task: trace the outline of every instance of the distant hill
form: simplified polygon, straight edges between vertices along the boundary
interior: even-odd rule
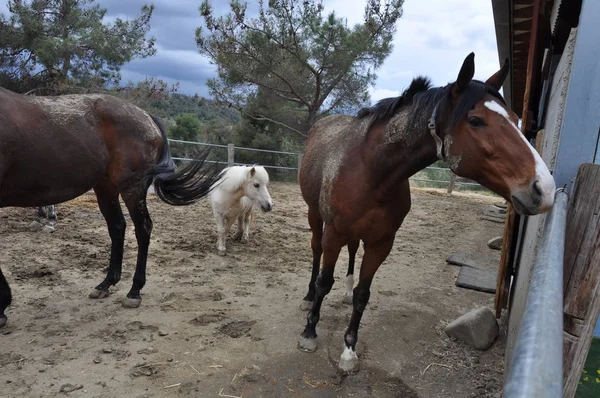
[[[163,99],[149,103],[149,111],[161,117],[172,120],[177,116],[181,114],[187,113],[196,115],[201,122],[207,122],[215,120],[219,120],[231,125],[237,124],[240,120],[240,115],[238,111],[232,108],[218,105],[215,101],[195,95],[192,96],[178,93],[170,94],[169,99]]]

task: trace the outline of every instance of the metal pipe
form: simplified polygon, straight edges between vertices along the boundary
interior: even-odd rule
[[[563,393],[563,266],[568,195],[565,189],[559,189],[556,193],[554,205],[547,217],[541,245],[533,267],[533,271],[524,314],[522,318],[512,361],[502,397],[509,398],[561,398]]]

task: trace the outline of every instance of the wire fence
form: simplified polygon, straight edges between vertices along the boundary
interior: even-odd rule
[[[259,164],[269,170],[270,178],[276,181],[297,181],[297,175],[302,159],[302,153],[243,147],[236,146],[232,144],[224,145],[173,139],[169,139],[173,159],[177,161],[191,161],[205,148],[210,148],[210,159],[206,162],[223,164],[223,168],[234,165],[247,165]],[[415,174],[410,180],[413,187],[445,188],[450,193],[454,191],[474,191],[484,193],[491,193],[486,188],[473,181],[456,176],[448,167],[430,166]]]

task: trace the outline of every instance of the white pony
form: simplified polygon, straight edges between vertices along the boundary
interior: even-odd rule
[[[267,171],[261,166],[232,166],[223,170],[220,178],[214,185],[209,197],[216,220],[218,237],[217,246],[219,255],[226,255],[226,237],[236,218],[238,222],[238,231],[234,238],[244,243],[248,242],[250,224],[254,207],[260,207],[262,211],[267,212],[272,210],[273,202],[268,190],[269,178]]]

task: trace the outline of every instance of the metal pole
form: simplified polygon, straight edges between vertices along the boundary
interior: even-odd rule
[[[228,153],[228,167],[234,166],[234,151],[235,149],[234,144],[229,144],[227,145]]]
[[[559,189],[556,193],[554,205],[547,217],[541,245],[534,266],[524,314],[521,323],[513,358],[504,390],[503,397],[508,398],[561,398],[563,391],[563,267],[568,193],[563,189]]]

